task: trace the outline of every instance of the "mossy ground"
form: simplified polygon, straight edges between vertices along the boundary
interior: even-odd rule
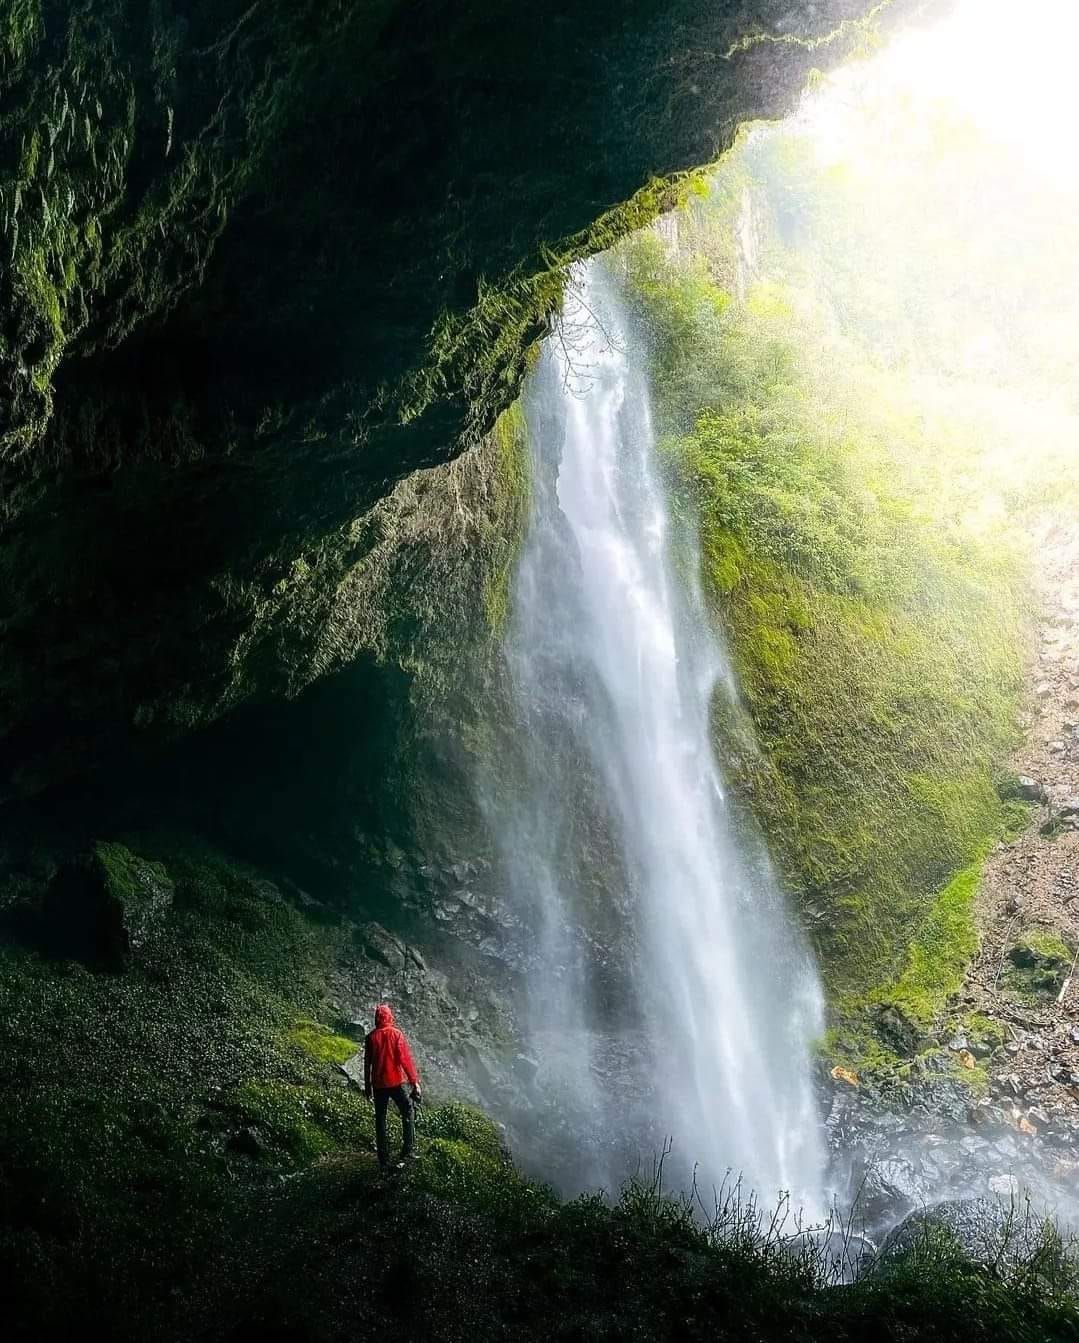
[[[1002,1280],[955,1255],[917,1253],[849,1290],[832,1287],[820,1258],[789,1253],[750,1210],[730,1205],[711,1227],[690,1207],[636,1181],[613,1204],[600,1197],[564,1203],[514,1169],[495,1124],[474,1109],[454,1102],[423,1108],[419,1120],[419,1161],[398,1176],[380,1176],[372,1149],[372,1111],[335,1068],[350,1043],[318,1020],[327,969],[347,941],[338,923],[296,910],[260,875],[211,852],[159,838],[108,847],[121,873],[153,861],[175,886],[174,905],[124,973],[106,973],[48,953],[46,932],[29,919],[37,881],[30,872],[8,874],[0,909],[24,942],[0,949],[0,1035],[3,1099],[0,1109],[0,1291],[10,1338],[68,1338],[71,1320],[87,1314],[109,1338],[346,1340],[404,1331],[425,1339],[859,1339],[867,1331],[895,1340],[1064,1339],[1079,1327],[1065,1279]]]
[[[53,953],[48,928],[38,928],[26,906],[28,882],[8,879],[3,914],[24,933],[23,944],[0,944],[0,1057],[4,1059],[0,1113],[0,1254],[21,1307],[37,1312],[43,1329],[83,1291],[98,1297],[102,1321],[119,1331],[197,1273],[237,1189],[266,1179],[267,1173],[370,1135],[370,1121],[362,1100],[336,1084],[326,1058],[297,1047],[297,1016],[318,1012],[327,969],[336,953],[340,931],[333,923],[312,923],[255,874],[210,852],[158,841],[138,855],[160,861],[175,885],[173,905],[125,973],[109,973]],[[232,1149],[229,1141],[244,1124],[252,1126],[266,1152],[264,1161]],[[304,1043],[317,1040],[319,1055],[336,1052],[336,1038],[311,1023],[302,1027]],[[124,845],[108,845],[110,864],[121,877],[138,862]]]
[[[357,1042],[347,1037],[339,1035],[326,1026],[309,1020],[300,1020],[281,1037],[281,1043],[288,1047],[299,1051],[317,1062],[327,1064],[342,1064],[357,1053]]]
[[[212,1339],[267,1337],[343,1340],[404,1331],[429,1340],[561,1340],[756,1339],[852,1343],[869,1336],[899,1343],[1018,1340],[1041,1343],[1074,1337],[1079,1318],[1069,1300],[1067,1273],[1000,1274],[972,1266],[946,1238],[927,1239],[911,1252],[852,1287],[828,1286],[818,1257],[785,1247],[744,1210],[721,1215],[711,1228],[685,1203],[664,1198],[650,1183],[631,1183],[613,1204],[599,1197],[560,1202],[499,1158],[479,1116],[472,1115],[460,1136],[427,1132],[417,1164],[397,1178],[378,1180],[370,1157],[325,1162],[271,1193],[257,1212],[260,1235],[235,1245],[218,1269],[228,1286],[209,1280],[194,1313]]]

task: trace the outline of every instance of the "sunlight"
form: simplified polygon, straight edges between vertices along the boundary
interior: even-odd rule
[[[880,64],[889,77],[930,97],[950,100],[982,130],[1018,147],[1035,163],[1055,174],[1073,176],[1076,168],[1074,60],[1079,34],[1079,7],[1071,0],[1037,0],[1019,7],[1007,0],[960,0],[953,14],[938,26],[900,39]]]
[[[983,134],[1018,152],[1025,167],[1036,169],[1062,187],[1079,187],[1079,147],[1076,135],[1075,53],[1079,45],[1079,6],[1071,0],[1036,0],[1019,8],[1008,0],[959,0],[945,19],[899,36],[882,53],[867,61],[846,66],[825,82],[819,95],[809,98],[802,119],[812,125],[827,158],[840,159],[860,137],[844,113],[844,102],[871,89],[875,97],[890,97],[898,115],[909,100],[943,106]]]

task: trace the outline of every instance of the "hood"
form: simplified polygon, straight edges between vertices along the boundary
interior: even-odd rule
[[[375,1015],[375,1025],[376,1029],[387,1027],[391,1027],[395,1025],[395,1020],[391,1007],[386,1004],[381,1004],[376,1008]]]

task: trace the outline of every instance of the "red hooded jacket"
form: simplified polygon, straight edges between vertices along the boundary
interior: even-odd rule
[[[385,1004],[377,1006],[375,1017],[375,1029],[367,1035],[365,1043],[364,1072],[366,1090],[392,1088],[402,1085],[406,1079],[413,1086],[419,1086],[419,1078],[406,1037],[396,1026],[391,1008]]]

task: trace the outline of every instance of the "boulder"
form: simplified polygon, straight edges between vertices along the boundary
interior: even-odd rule
[[[363,926],[359,932],[360,941],[367,956],[394,971],[402,971],[406,962],[406,949],[399,939],[378,923],[372,922]]]
[[[121,844],[98,842],[91,851],[61,868],[47,890],[44,911],[50,940],[62,952],[114,971],[124,970],[140,952],[171,906],[175,889],[163,865],[139,857]]]
[[[878,1007],[875,1017],[875,1030],[882,1042],[902,1057],[911,1057],[916,1053],[921,1040],[921,1033],[917,1027],[898,1006],[892,1003],[884,1003]]]
[[[1016,780],[1014,794],[1021,800],[1045,804],[1048,799],[1047,791],[1044,785],[1030,776],[1020,775]]]
[[[339,1066],[340,1071],[348,1080],[362,1090],[364,1083],[364,1053],[361,1049]]]
[[[902,1255],[926,1246],[949,1242],[975,1262],[986,1264],[1025,1265],[1045,1249],[1042,1223],[1024,1207],[990,1198],[949,1200],[909,1214],[887,1237],[874,1264],[876,1270]]]
[[[248,1126],[241,1129],[229,1138],[227,1145],[229,1151],[255,1158],[260,1158],[268,1154],[268,1148],[254,1128]]]
[[[867,1227],[875,1228],[892,1226],[898,1217],[903,1217],[924,1200],[926,1192],[924,1184],[913,1162],[897,1154],[872,1162],[866,1166],[860,1186],[855,1190],[857,1201],[856,1211]]]

